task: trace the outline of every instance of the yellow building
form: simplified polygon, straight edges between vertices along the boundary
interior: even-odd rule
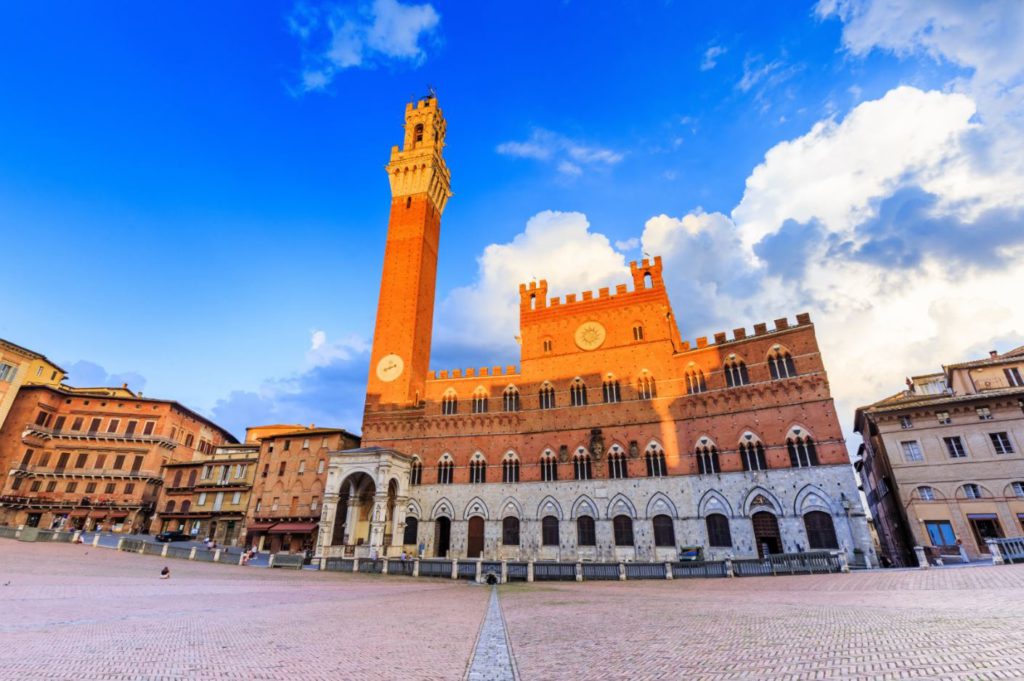
[[[31,384],[59,386],[65,377],[66,372],[43,355],[17,345],[4,339],[0,339],[0,427],[4,423],[20,387]]]

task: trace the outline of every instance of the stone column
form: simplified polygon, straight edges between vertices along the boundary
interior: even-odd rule
[[[918,545],[914,547],[915,554],[918,562],[919,569],[929,569],[930,567],[925,552],[924,547]]]
[[[386,515],[387,511],[387,494],[385,490],[383,493],[379,492],[373,496],[370,520],[370,531],[369,544],[371,551],[376,547],[378,555],[382,555],[384,532],[387,521]]]
[[[348,492],[346,510],[345,533],[343,540],[344,544],[352,545],[356,544],[355,533],[358,515],[357,511],[359,507],[358,501],[355,496],[355,490],[354,483],[350,480],[348,484]]]
[[[991,539],[986,539],[986,543],[992,556],[993,565],[1001,565],[1005,563],[999,544]]]

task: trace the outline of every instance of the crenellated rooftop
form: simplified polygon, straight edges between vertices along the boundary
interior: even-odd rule
[[[786,317],[774,319],[774,328],[769,330],[766,323],[762,322],[753,324],[753,334],[749,335],[746,328],[740,327],[733,330],[731,340],[726,332],[717,332],[712,335],[713,342],[709,343],[708,337],[697,337],[693,345],[688,341],[683,341],[681,350],[685,352],[696,349],[701,349],[712,346],[719,346],[762,336],[766,336],[793,328],[810,325],[811,321],[809,313],[800,313],[796,315],[794,326],[790,324]]]
[[[469,378],[509,376],[519,375],[518,367],[514,365],[508,365],[503,367],[499,366],[475,368],[457,369],[452,370],[428,371],[427,380],[443,380]]]

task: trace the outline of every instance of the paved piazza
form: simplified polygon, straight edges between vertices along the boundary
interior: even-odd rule
[[[242,568],[118,553],[107,548],[0,541],[0,679],[503,679],[514,669],[521,679],[904,679],[1024,679],[1024,566],[875,572],[848,575],[613,583],[539,583],[502,586],[498,613],[489,588],[444,580]],[[512,663],[501,648],[502,626],[512,649]],[[172,570],[171,580],[159,580],[158,571],[166,563]]]

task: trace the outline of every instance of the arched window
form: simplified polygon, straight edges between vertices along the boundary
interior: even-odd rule
[[[414,459],[410,467],[410,485],[420,485],[422,482],[422,464],[418,459]]]
[[[556,405],[554,387],[550,383],[546,383],[541,386],[539,393],[539,403],[540,409],[553,409]]]
[[[545,516],[542,520],[542,544],[545,546],[559,546],[559,522],[556,516]]]
[[[589,516],[580,516],[577,520],[577,542],[578,546],[596,546],[596,541],[595,523],[593,518]]]
[[[513,516],[509,516],[504,518],[502,522],[502,544],[508,546],[518,546],[520,543],[520,522],[518,518]]]
[[[188,513],[190,510],[191,505],[191,501],[189,500],[184,500],[181,505],[181,513]]]
[[[638,398],[642,400],[648,400],[653,399],[656,395],[656,388],[654,379],[646,375],[638,379],[637,388]]]
[[[725,373],[727,386],[730,387],[738,387],[749,383],[749,378],[746,366],[742,360],[736,359],[730,359],[723,367]]]
[[[649,289],[653,287],[653,279],[651,274],[649,271],[644,273],[644,288]]]
[[[759,441],[740,442],[739,449],[742,463],[744,471],[760,471],[767,470],[766,459],[763,444]]]
[[[706,391],[707,389],[704,373],[698,369],[690,369],[686,373],[687,394],[698,394]]]
[[[915,489],[920,500],[927,501],[934,501],[936,497],[934,488],[927,486],[920,486]]]
[[[812,511],[804,514],[804,522],[810,549],[838,549],[839,547],[832,517],[827,513],[820,511]]]
[[[665,458],[664,452],[656,446],[651,446],[646,450],[644,455],[648,477],[664,477],[667,473]]]
[[[424,128],[423,124],[417,124],[414,129],[414,142],[418,143],[423,141],[424,132]]]
[[[551,339],[544,339],[543,342],[543,351],[546,353],[551,353],[553,348],[553,344]]]
[[[403,533],[403,545],[417,545],[418,523],[418,519],[413,516],[407,516],[405,520],[405,525]]]
[[[985,496],[984,492],[980,485],[973,483],[967,483],[962,486],[962,491],[965,498],[970,499],[980,499]]]
[[[486,483],[486,463],[482,457],[477,456],[469,462],[470,483]]]
[[[671,518],[667,515],[662,514],[656,516],[652,519],[654,536],[654,542],[656,547],[674,547],[676,544],[674,530],[674,524]]]
[[[178,469],[175,474],[173,481],[172,487],[176,488],[181,486],[183,471]]]
[[[452,484],[453,472],[453,462],[448,458],[444,458],[438,463],[437,474],[437,480],[438,484]]]
[[[618,445],[614,445],[609,451],[607,459],[608,463],[608,477],[611,479],[623,479],[628,477],[628,470],[626,454]]]
[[[551,451],[545,451],[542,455],[540,460],[542,481],[548,482],[558,480],[558,462],[556,456]]]
[[[165,512],[170,513],[174,512],[176,507],[176,501],[172,499],[167,502]]]
[[[610,378],[603,382],[603,397],[605,403],[617,403],[621,401],[620,381]]]
[[[714,547],[732,547],[731,533],[728,519],[725,515],[714,513],[716,514],[709,514],[706,518],[706,524],[709,546]]]
[[[512,454],[506,454],[502,464],[502,479],[504,483],[518,483],[520,480],[520,463],[517,457]]]
[[[457,414],[458,408],[458,401],[456,393],[452,390],[449,389],[442,398],[442,415],[453,415]]]
[[[189,474],[188,487],[194,487],[196,482],[197,472],[194,468]]]
[[[1015,481],[1011,483],[1011,491],[1014,496],[1020,498],[1024,498],[1024,481]]]
[[[531,294],[530,299],[530,310],[536,310],[536,294]]]
[[[809,467],[818,465],[818,460],[815,445],[812,439],[809,435],[791,437],[787,439],[787,448],[789,453],[790,461],[792,467]]]
[[[710,445],[698,445],[695,451],[695,455],[698,463],[698,468],[700,475],[708,475],[720,473],[719,456],[717,448],[712,444]]]
[[[520,395],[518,389],[513,386],[508,386],[503,393],[503,407],[505,412],[518,412],[520,409]]]
[[[774,380],[789,378],[796,376],[795,364],[789,352],[777,345],[768,357],[768,363],[771,379]]]
[[[488,410],[488,399],[487,392],[481,387],[474,392],[472,402],[472,413],[486,413]]]
[[[632,330],[633,332],[634,341],[642,341],[644,338],[644,330],[642,325],[637,324],[633,326]]]
[[[624,515],[619,515],[614,517],[613,522],[613,527],[615,546],[634,546],[633,525],[632,517]]]
[[[592,479],[592,466],[590,454],[584,451],[579,451],[573,456],[574,474],[575,480],[588,480]]]
[[[570,390],[571,406],[587,406],[587,388],[581,379],[577,378],[573,380],[570,386]]]

